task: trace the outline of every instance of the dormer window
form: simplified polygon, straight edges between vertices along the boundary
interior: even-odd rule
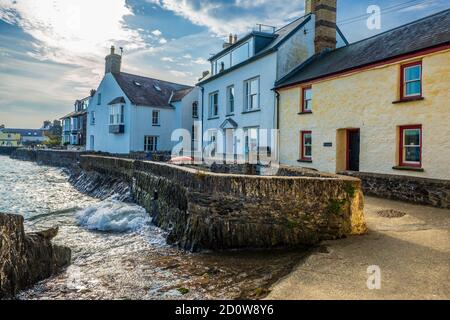
[[[138,81],[133,81],[134,85],[138,86],[139,87],[143,86],[140,84],[142,83],[136,82]]]
[[[153,87],[154,87],[156,91],[161,92],[162,91],[159,85],[158,84],[154,84]]]
[[[253,55],[253,37],[239,46],[228,51],[223,55],[212,61],[212,71],[213,75],[217,74],[245,61]]]

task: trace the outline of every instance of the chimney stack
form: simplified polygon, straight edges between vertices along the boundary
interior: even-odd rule
[[[106,60],[105,67],[105,74],[110,73],[120,73],[121,69],[121,64],[122,56],[118,54],[115,53],[115,47],[111,45],[111,50],[109,55],[104,59]]]
[[[336,34],[337,30],[336,22],[337,0],[305,0],[305,14],[309,14],[311,13],[315,15],[315,53],[320,53],[326,50],[334,50],[336,47]]]

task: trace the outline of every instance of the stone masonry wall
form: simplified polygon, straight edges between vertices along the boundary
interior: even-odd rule
[[[63,167],[68,167],[73,166],[78,164],[80,157],[85,152],[76,151],[60,150],[30,149],[24,148],[15,150],[11,155],[11,158],[26,161],[32,161],[42,165],[54,166]]]
[[[212,249],[226,249],[288,247],[306,244],[314,244],[322,240],[335,239],[354,234],[363,234],[366,230],[363,214],[363,196],[359,179],[336,176],[326,178],[298,177],[263,177],[212,173],[160,163],[85,155],[80,157],[80,166],[85,171],[98,173],[126,181],[132,185],[133,196],[138,204],[146,208],[153,218],[154,223],[168,232],[169,242],[187,250]]]
[[[429,179],[404,176],[356,172],[345,172],[346,175],[352,176],[362,180],[362,187],[365,194],[382,198],[404,201],[412,203],[434,206],[434,207],[450,209],[450,180],[445,180]]]

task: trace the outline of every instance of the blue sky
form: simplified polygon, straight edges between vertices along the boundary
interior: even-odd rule
[[[124,47],[123,71],[193,85],[203,70],[209,70],[208,57],[219,50],[227,34],[232,32],[242,36],[258,23],[280,26],[304,14],[304,0],[279,1],[267,0],[63,0],[0,0],[0,123],[10,127],[39,127],[45,119],[57,119],[73,110],[73,101],[88,95],[90,89],[96,88],[104,73],[104,57],[112,44]],[[449,8],[448,0],[338,0],[338,23],[347,39],[352,42]],[[366,10],[369,5],[377,5],[383,10],[380,30],[369,30],[366,26]],[[356,21],[348,20],[354,17],[362,17]]]

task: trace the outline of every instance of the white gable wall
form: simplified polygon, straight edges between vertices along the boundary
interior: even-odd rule
[[[121,154],[128,154],[130,150],[131,115],[132,107],[131,103],[122,90],[111,73],[107,73],[104,77],[97,90],[88,108],[87,139],[87,150],[92,151],[97,151]],[[107,104],[117,97],[124,97],[126,101],[124,118],[125,126],[125,134],[109,134],[109,118],[110,106]],[[95,126],[91,122],[92,110],[95,112],[96,119]],[[102,96],[101,105],[97,105],[99,93]],[[91,136],[94,135],[94,146],[91,146]]]

